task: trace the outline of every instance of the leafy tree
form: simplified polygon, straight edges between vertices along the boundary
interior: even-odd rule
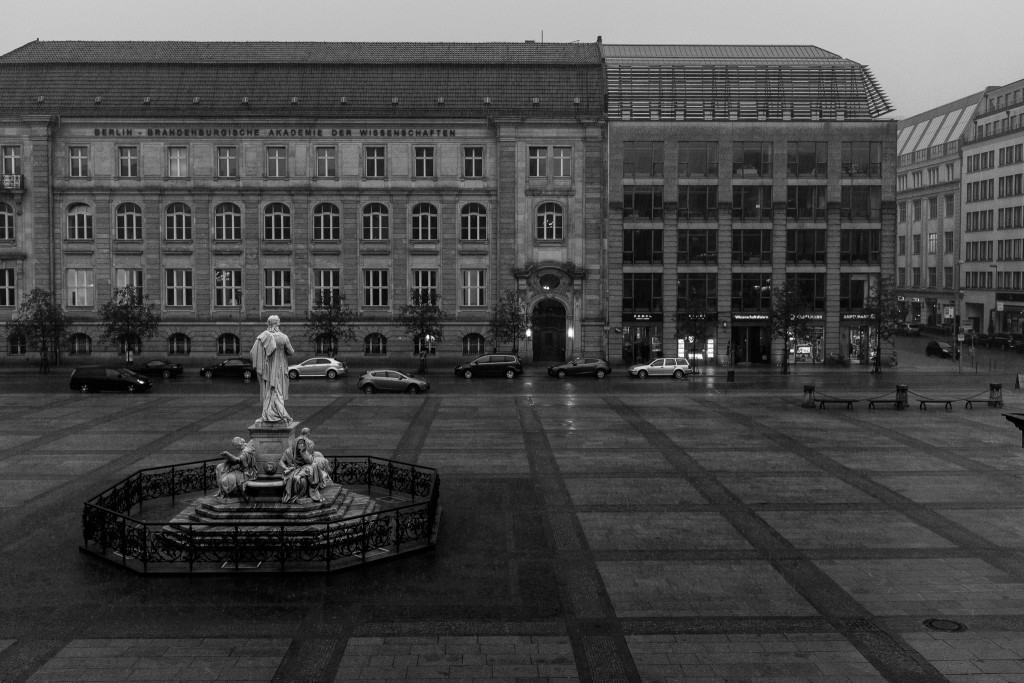
[[[402,306],[395,319],[397,323],[403,327],[405,332],[418,342],[420,350],[420,372],[426,372],[426,354],[431,339],[435,343],[443,341],[444,333],[443,324],[449,315],[439,307],[435,292],[425,294],[418,290],[411,290],[409,304]]]
[[[899,302],[894,281],[891,276],[885,276],[878,279],[872,279],[864,305],[864,311],[872,316],[876,334],[876,351],[873,372],[881,372],[881,345],[883,341],[891,343],[895,351],[895,337],[897,325],[903,318],[904,313]]]
[[[344,294],[329,295],[318,294],[314,297],[313,308],[309,313],[304,328],[306,338],[315,348],[319,340],[324,339],[329,342],[328,354],[332,356],[336,354],[339,342],[354,342],[356,338],[352,325],[358,318],[358,314],[348,307]]]
[[[801,338],[809,336],[810,330],[810,324],[806,314],[810,308],[807,300],[794,281],[785,279],[782,284],[773,286],[769,314],[769,332],[773,338],[781,339],[783,343],[783,359],[781,370],[782,374],[787,374],[789,370],[789,338],[794,337]]]
[[[70,319],[64,311],[55,301],[52,292],[35,287],[19,307],[12,319],[5,324],[8,337],[19,336],[24,339],[28,348],[40,353],[40,373],[48,374],[51,354],[54,362],[59,362],[61,344],[71,323]]]
[[[525,338],[531,322],[526,306],[516,291],[512,290],[506,290],[495,306],[489,332],[496,348],[498,343],[512,343],[512,353],[518,353],[520,340]]]
[[[114,290],[111,299],[102,305],[99,310],[102,328],[101,340],[124,352],[126,359],[130,359],[131,349],[136,343],[153,337],[157,332],[160,320],[155,304],[148,303],[141,290],[133,285],[129,285]]]

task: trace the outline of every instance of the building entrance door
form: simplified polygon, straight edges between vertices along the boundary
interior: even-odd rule
[[[559,301],[547,299],[538,303],[535,307],[532,314],[533,346],[533,360],[537,362],[549,362],[560,363],[565,361],[566,335],[566,309]]]

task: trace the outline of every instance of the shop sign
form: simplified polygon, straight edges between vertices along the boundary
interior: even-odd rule
[[[844,313],[840,315],[840,321],[870,321],[875,319],[875,315],[872,313]]]
[[[798,314],[794,316],[795,319],[802,320],[820,321],[823,320],[823,313],[806,313],[804,314]]]
[[[623,322],[628,324],[630,323],[643,324],[661,322],[663,321],[663,313],[636,313],[629,315],[630,314],[623,315]]]
[[[734,313],[732,316],[733,321],[737,322],[746,321],[768,321],[768,314],[764,313]]]

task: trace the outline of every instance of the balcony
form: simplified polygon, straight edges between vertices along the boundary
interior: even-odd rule
[[[6,191],[21,192],[23,189],[23,175],[5,175],[0,176],[3,180],[0,183],[0,189]]]

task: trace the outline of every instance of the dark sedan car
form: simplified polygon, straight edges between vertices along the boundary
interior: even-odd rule
[[[204,377],[208,378],[219,377],[239,377],[248,380],[255,377],[255,371],[251,359],[238,357],[240,358],[229,358],[218,364],[210,367],[204,367],[200,369],[200,374]]]
[[[155,359],[133,366],[131,369],[136,373],[149,376],[158,376],[166,378],[176,377],[183,373],[183,365],[159,359]]]
[[[1001,333],[991,334],[985,342],[986,348],[993,348],[1003,350],[1021,350],[1024,346],[1024,335],[1013,333]]]
[[[926,347],[926,356],[936,356],[940,358],[954,358],[954,352],[953,348],[948,342],[940,341],[930,341]],[[959,350],[956,350],[955,354],[956,358],[959,358]]]
[[[70,381],[70,389],[84,393],[103,391],[125,391],[132,392],[149,390],[153,384],[148,378],[137,374],[131,370],[121,367],[110,368],[112,367],[90,366],[75,369],[72,373]]]
[[[600,379],[611,372],[611,367],[607,360],[596,358],[576,358],[568,362],[558,365],[549,366],[547,371],[549,375],[561,378],[577,375],[592,375]]]
[[[485,376],[504,376],[510,379],[514,378],[523,372],[522,360],[517,356],[509,354],[489,354],[460,365],[455,368],[455,374],[468,379],[476,375]]]

